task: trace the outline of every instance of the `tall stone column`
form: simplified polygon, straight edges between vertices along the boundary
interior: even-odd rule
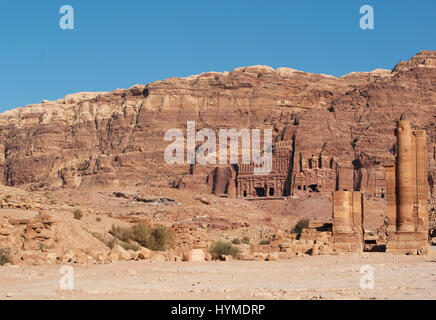
[[[396,232],[396,218],[397,214],[396,195],[395,165],[385,165],[386,179],[386,189],[387,207],[388,227],[388,231],[392,232]]]
[[[418,214],[417,191],[417,159],[416,140],[415,131],[412,131],[411,139],[412,143],[412,187],[411,191],[413,196],[412,217],[412,222],[414,226],[414,232],[416,229],[416,223]]]
[[[398,122],[397,133],[397,141],[398,145],[396,175],[397,224],[397,232],[389,235],[386,247],[386,251],[392,253],[428,254],[428,199],[427,164],[427,144],[425,131],[419,130],[412,132],[409,121],[402,121]]]
[[[416,148],[416,195],[417,217],[417,231],[422,231],[426,232],[428,228],[428,197],[429,187],[428,182],[427,145],[427,141],[426,132],[423,130],[415,130]]]
[[[412,132],[410,122],[406,120],[400,120],[397,129],[397,141],[398,149],[397,164],[396,168],[397,182],[397,232],[410,232],[414,231],[413,214],[413,203],[414,201],[413,186],[416,182],[412,180],[413,176],[412,170],[414,169],[412,155],[413,148],[412,139]]]
[[[363,212],[362,195],[360,192],[348,191],[335,191],[333,194],[333,227],[332,231],[333,241],[333,250],[336,252],[358,252],[363,250],[364,237],[363,230]]]
[[[335,232],[340,233],[353,233],[353,205],[352,192],[344,191],[337,191],[333,193],[333,212],[334,224]]]
[[[352,191],[352,203],[352,209],[351,207],[352,215],[352,228],[354,233],[362,233],[363,235],[363,197],[361,192],[359,191]]]

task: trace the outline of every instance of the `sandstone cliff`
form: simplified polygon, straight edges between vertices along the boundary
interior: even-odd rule
[[[314,156],[326,157],[354,171],[354,184],[363,189],[369,188],[376,183],[379,168],[385,163],[394,159],[395,145],[394,129],[397,120],[405,116],[419,129],[427,129],[429,147],[430,173],[429,180],[432,187],[436,170],[435,162],[436,132],[436,51],[423,51],[407,61],[398,63],[392,71],[382,70],[354,73],[339,78],[318,74],[312,74],[286,68],[275,69],[264,66],[243,67],[224,73],[211,72],[184,78],[173,78],[105,93],[84,93],[68,95],[63,99],[11,110],[0,115],[0,181],[7,186],[26,185],[32,188],[82,187],[100,184],[127,184],[176,185],[181,178],[200,191],[213,192],[213,167],[196,168],[196,175],[190,175],[190,165],[169,166],[164,162],[163,153],[167,144],[163,139],[165,131],[170,128],[186,128],[186,121],[195,119],[197,128],[273,128],[274,135],[289,134],[294,141],[294,156],[304,159]]]

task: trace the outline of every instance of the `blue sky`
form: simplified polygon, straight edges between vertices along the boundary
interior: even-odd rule
[[[223,0],[219,1],[205,0],[166,1],[132,0],[117,1],[105,0],[42,0],[38,1],[0,0],[0,111],[33,103],[61,98],[70,93],[82,91],[105,91],[129,87],[137,83],[143,84],[173,76],[186,76],[208,71],[230,71],[236,67],[260,64],[275,67],[289,67],[305,71],[340,76],[353,71],[368,71],[378,68],[390,69],[399,61],[408,59],[421,50],[436,50],[436,0],[395,0],[283,0]],[[375,11],[375,30],[360,30],[360,7],[365,4],[373,6]],[[72,5],[75,16],[75,30],[62,30],[59,26],[61,5]]]

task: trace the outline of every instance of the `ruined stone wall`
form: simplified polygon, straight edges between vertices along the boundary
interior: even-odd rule
[[[333,204],[333,250],[337,252],[346,252],[363,251],[364,238],[363,221],[363,205],[362,194],[357,191],[335,191],[332,196]]]

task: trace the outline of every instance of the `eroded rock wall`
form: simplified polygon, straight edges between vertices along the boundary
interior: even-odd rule
[[[351,168],[354,181],[366,192],[381,195],[383,186],[383,178],[379,170],[385,162],[394,160],[395,142],[394,128],[398,119],[406,117],[420,129],[427,129],[429,150],[436,150],[435,122],[436,94],[436,51],[424,51],[405,62],[400,62],[392,71],[380,70],[350,74],[340,78],[324,75],[307,73],[285,68],[274,69],[263,66],[245,67],[222,73],[211,72],[185,78],[173,78],[105,93],[82,93],[67,96],[63,99],[8,111],[0,115],[0,175],[2,183],[8,185],[28,184],[33,188],[77,187],[101,184],[133,184],[174,185],[193,171],[190,165],[166,165],[163,156],[167,143],[163,139],[165,131],[170,128],[186,129],[186,121],[196,121],[196,129],[211,128],[216,131],[220,128],[272,128],[275,135],[281,134],[286,127],[295,139],[293,171],[296,175],[300,159],[322,158],[322,167],[329,168],[331,160],[345,168]],[[190,185],[207,184],[206,190],[212,192],[214,183],[222,192],[222,177],[207,178],[216,169],[212,167],[196,177],[191,177]],[[436,157],[434,152],[430,152],[430,182],[434,181]],[[333,185],[334,176],[324,173],[320,176],[328,186]],[[344,183],[349,183],[349,174],[345,174]]]

